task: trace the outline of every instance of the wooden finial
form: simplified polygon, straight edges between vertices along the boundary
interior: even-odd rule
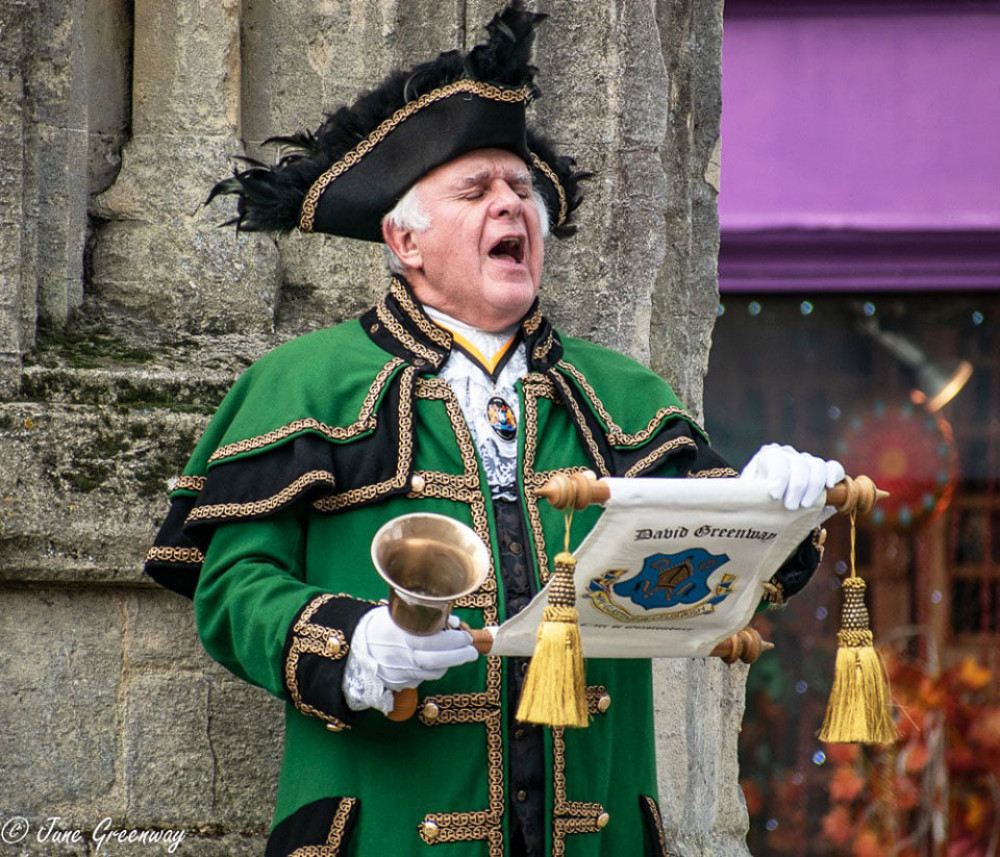
[[[866,514],[870,512],[879,500],[889,496],[889,492],[879,489],[867,475],[860,475],[855,478],[848,476],[831,488],[826,491],[826,503],[833,506],[841,513],[849,513],[854,511],[860,514]]]
[[[730,665],[739,660],[747,664],[751,664],[756,661],[763,652],[774,648],[774,644],[762,639],[758,631],[752,627],[747,627],[729,637],[716,645],[711,652],[711,656],[721,658],[725,663]]]
[[[578,511],[593,503],[604,503],[610,498],[610,490],[606,483],[597,480],[596,475],[590,470],[568,473],[557,473],[543,486],[536,490],[536,495],[547,499],[554,508],[562,510],[571,507]]]

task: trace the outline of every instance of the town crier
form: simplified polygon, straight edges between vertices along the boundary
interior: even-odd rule
[[[666,855],[657,799],[649,660],[592,660],[586,665],[591,723],[586,729],[551,729],[515,720],[526,659],[480,656],[458,623],[425,637],[399,630],[383,603],[387,587],[372,566],[371,541],[383,523],[411,511],[437,512],[470,525],[490,549],[491,567],[484,585],[455,604],[454,615],[473,628],[498,624],[524,607],[547,578],[564,536],[562,514],[538,502],[534,492],[552,473],[590,469],[600,476],[737,477],[663,380],[623,355],[555,331],[539,306],[546,236],[571,236],[583,173],[525,118],[537,91],[530,56],[533,31],[542,18],[515,0],[487,24],[488,39],[465,54],[453,50],[402,72],[329,114],[319,129],[276,139],[283,154],[273,166],[251,163],[212,191],[237,196],[237,229],[326,233],[385,244],[389,271],[385,296],[360,318],[300,337],[273,350],[247,370],[225,398],[172,492],[170,512],[147,559],[147,570],[159,583],[193,598],[198,631],[206,650],[233,673],[287,701],[284,752],[268,855],[563,855]],[[745,475],[769,480],[772,494],[790,507],[811,504],[844,474],[838,464],[772,444],[756,455]],[[775,572],[771,596],[785,599],[806,584],[819,559],[818,540],[809,539]],[[418,688],[418,715],[401,723],[388,719],[394,690]],[[600,512],[588,508],[574,518],[572,540],[578,544]]]

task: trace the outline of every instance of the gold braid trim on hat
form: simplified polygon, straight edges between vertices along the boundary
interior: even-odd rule
[[[425,107],[460,93],[470,93],[491,100],[510,103],[528,102],[531,98],[531,88],[526,86],[516,89],[506,89],[474,80],[463,79],[433,90],[406,104],[383,122],[367,137],[324,172],[308,190],[302,204],[299,226],[303,232],[312,232],[318,204],[323,193],[332,182],[358,163],[391,133],[400,124]]]
[[[557,228],[565,222],[568,208],[564,189],[560,183],[556,174],[549,165],[533,152],[530,152],[533,166],[544,174],[554,186],[558,195],[559,201],[559,211],[554,226]]]

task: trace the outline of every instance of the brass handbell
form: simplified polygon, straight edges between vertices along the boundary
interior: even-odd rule
[[[429,635],[446,628],[453,601],[478,589],[486,579],[490,565],[489,553],[484,543],[471,528],[446,516],[428,513],[412,513],[392,519],[380,528],[373,540],[371,548],[372,559],[377,572],[390,586],[389,608],[391,617],[400,628],[414,634]]]
[[[403,630],[419,635],[429,635],[446,628],[453,601],[478,589],[486,579],[490,565],[490,555],[483,541],[467,526],[446,516],[429,513],[412,513],[392,519],[380,528],[373,539],[371,553],[375,569],[390,586],[389,609],[391,618]],[[389,720],[405,721],[414,713],[417,703],[417,689],[409,688],[394,693],[395,702]]]

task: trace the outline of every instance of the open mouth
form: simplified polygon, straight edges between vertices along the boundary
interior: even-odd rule
[[[494,259],[503,260],[508,260],[519,264],[523,262],[524,258],[524,242],[522,238],[516,237],[508,237],[500,240],[490,249],[489,256]]]

